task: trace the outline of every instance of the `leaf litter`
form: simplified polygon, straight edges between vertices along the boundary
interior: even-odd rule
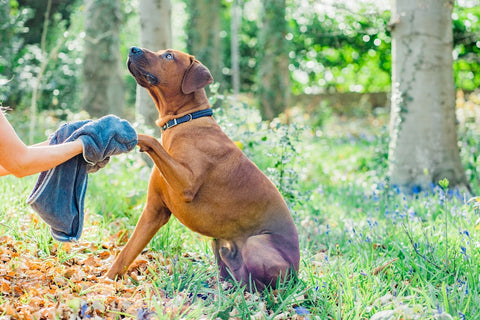
[[[129,234],[124,228],[113,235],[103,237],[100,243],[81,240],[75,243],[60,243],[49,239],[47,244],[27,236],[20,239],[10,235],[0,236],[0,320],[13,319],[114,319],[121,318],[154,319],[158,315],[169,314],[172,318],[191,306],[189,301],[183,300],[178,308],[174,305],[175,301],[155,286],[152,280],[161,272],[171,273],[174,261],[157,252],[145,251],[138,256],[123,279],[112,281],[104,276],[112,264],[116,256],[128,239]],[[38,216],[32,213],[24,217],[30,223],[25,223],[25,228],[40,228]],[[193,253],[184,257],[197,256]]]
[[[178,292],[173,296],[160,289],[153,283],[160,273],[174,274],[176,258],[165,257],[159,252],[145,251],[141,253],[130,267],[124,278],[113,281],[104,276],[130,235],[124,228],[115,234],[104,236],[101,241],[91,241],[83,240],[73,243],[60,243],[49,239],[46,244],[27,236],[20,239],[7,234],[0,236],[0,320],[15,319],[63,319],[142,319],[173,318],[185,316],[192,312],[198,315],[202,319],[209,319],[209,315],[195,308],[201,308],[202,304],[196,305],[189,292]],[[208,282],[209,292],[213,293],[221,287],[232,287],[227,283],[219,283],[213,273]],[[289,313],[276,315],[275,319],[308,319],[292,309]],[[31,223],[25,223],[25,228],[39,228],[38,217],[33,213],[24,217]],[[182,256],[193,261],[206,261],[193,252],[185,252]],[[244,296],[245,301],[253,301],[256,296],[245,291]],[[255,318],[261,319],[269,311],[261,309]],[[240,319],[233,309],[227,319]]]
[[[82,318],[114,318],[120,315],[137,317],[141,309],[142,318],[146,320],[153,311],[148,309],[148,303],[145,296],[146,287],[151,285],[147,280],[136,283],[132,281],[133,276],[138,279],[140,272],[144,278],[149,271],[146,267],[149,261],[159,259],[154,254],[148,252],[141,255],[130,270],[128,276],[117,281],[113,281],[104,277],[116,254],[120,248],[113,243],[117,242],[113,235],[111,244],[99,245],[83,241],[73,244],[63,244],[53,243],[50,249],[50,255],[46,256],[38,250],[34,252],[22,243],[9,236],[0,236],[0,315],[7,316],[13,319],[76,319],[78,315]]]

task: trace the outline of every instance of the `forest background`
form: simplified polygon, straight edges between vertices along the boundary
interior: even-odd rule
[[[299,284],[286,284],[281,290],[262,295],[245,293],[239,288],[219,283],[208,240],[190,232],[173,219],[158,234],[124,279],[112,284],[102,278],[133,228],[143,207],[150,169],[138,152],[115,158],[105,169],[89,177],[85,229],[79,244],[60,244],[52,240],[48,228],[24,202],[36,177],[19,180],[9,176],[0,180],[0,314],[15,318],[85,318],[299,319],[474,319],[480,315],[479,242],[480,225],[478,199],[474,197],[479,192],[480,116],[480,8],[478,0],[456,1],[450,13],[453,33],[452,62],[458,132],[458,151],[471,193],[452,187],[447,179],[432,181],[431,187],[405,194],[389,182],[388,170],[390,134],[389,125],[392,84],[392,32],[396,24],[389,4],[383,2],[293,1],[172,1],[163,9],[171,12],[171,47],[192,53],[211,70],[217,83],[208,89],[217,120],[239,147],[268,175],[281,191],[299,228],[302,262]],[[150,126],[156,115],[143,115],[138,102],[139,89],[124,65],[130,46],[141,46],[140,6],[148,1],[120,1],[106,0],[74,1],[0,0],[0,102],[11,109],[7,115],[24,142],[41,142],[63,122],[115,113],[130,120],[140,132],[154,133],[156,129]],[[117,88],[110,92],[104,83],[113,83]]]
[[[385,3],[358,2],[354,5],[340,2],[306,0],[284,2],[286,29],[281,31],[288,41],[287,47],[282,49],[288,59],[289,91],[294,97],[289,108],[299,103],[315,108],[317,114],[332,108],[344,114],[365,114],[378,107],[384,108],[389,105],[387,95],[376,93],[389,93],[391,88],[391,37],[389,29],[390,13]],[[1,14],[2,46],[0,50],[0,101],[6,106],[21,110],[30,106],[33,88],[39,88],[38,110],[76,111],[93,108],[82,100],[83,74],[85,44],[92,41],[85,32],[85,7],[93,5],[79,1],[53,1],[48,13],[46,1],[2,1]],[[260,90],[259,76],[263,47],[266,41],[260,32],[264,24],[264,12],[260,1],[241,1],[241,21],[238,25],[238,67],[232,65],[232,7],[238,4],[234,1],[192,2],[172,1],[171,13],[172,29],[172,47],[193,53],[211,69],[219,86],[218,92],[233,92],[233,78],[240,77],[238,92],[254,95]],[[455,87],[470,93],[480,84],[478,29],[478,8],[473,0],[455,4],[453,15]],[[117,42],[122,65],[126,59],[129,47],[140,43],[140,27],[137,1],[126,1],[106,8],[113,14],[98,19],[114,19],[119,29],[118,40],[109,40],[113,45]],[[133,118],[135,110],[136,83],[123,66],[121,75],[124,85],[124,97],[126,109],[117,111]],[[205,19],[189,29],[189,17],[206,10],[200,6],[216,10],[217,24]],[[217,40],[209,43],[208,50],[199,46],[201,34],[214,34]],[[351,100],[365,102],[365,106],[353,106]],[[369,98],[362,100],[359,95],[349,93],[371,94]],[[209,61],[213,58],[217,59],[214,64]],[[42,39],[42,31],[48,28]]]

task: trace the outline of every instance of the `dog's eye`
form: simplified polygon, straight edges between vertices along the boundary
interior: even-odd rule
[[[165,53],[164,57],[169,60],[173,60],[173,55],[170,53]]]

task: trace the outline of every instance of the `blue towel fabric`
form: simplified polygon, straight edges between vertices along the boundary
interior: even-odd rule
[[[26,200],[46,223],[50,225],[53,238],[63,242],[76,241],[80,238],[83,227],[84,213],[84,200],[88,182],[88,173],[94,172],[103,167],[108,163],[110,156],[128,152],[132,150],[137,143],[137,135],[134,129],[128,122],[113,115],[109,115],[95,121],[89,120],[67,123],[61,126],[51,137],[49,144],[58,144],[81,139],[83,146],[83,154],[76,156],[56,167],[40,174],[31,194]]]

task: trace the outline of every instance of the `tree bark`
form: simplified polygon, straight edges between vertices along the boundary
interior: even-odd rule
[[[240,90],[240,79],[239,56],[239,29],[241,24],[242,10],[238,0],[233,0],[231,10],[231,66],[232,86],[232,90],[234,95],[238,95]]]
[[[190,0],[187,5],[190,16],[187,27],[188,32],[187,47],[188,52],[193,55],[209,69],[216,83],[223,83],[223,74],[222,72],[223,66],[220,30],[221,4],[220,0]]]
[[[265,0],[263,3],[263,25],[259,36],[260,48],[258,84],[258,90],[263,118],[270,120],[284,112],[289,104],[290,94],[290,77],[288,67],[288,43],[286,39],[286,22],[285,18],[286,4],[285,0]]]
[[[392,99],[389,156],[389,172],[391,183],[405,190],[426,190],[446,177],[452,186],[468,186],[460,158],[457,142],[457,132],[455,110],[455,99],[452,60],[453,37],[451,14],[454,0],[394,0],[391,25],[392,31]]]
[[[141,46],[153,51],[170,48],[172,44],[171,13],[172,9],[170,0],[139,0],[140,34]],[[141,117],[146,124],[153,128],[159,133],[160,129],[155,122],[158,118],[158,112],[154,103],[147,90],[137,84],[136,99],[136,108],[137,116]]]
[[[115,114],[121,117],[125,115],[124,81],[122,76],[123,60],[120,56],[120,46],[119,33],[122,17],[121,2],[113,0],[85,0],[85,51],[83,65],[84,87],[84,108],[92,117],[99,117],[108,113]]]

